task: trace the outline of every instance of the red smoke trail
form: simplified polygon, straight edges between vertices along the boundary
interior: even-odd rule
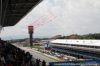
[[[44,25],[48,23],[49,22],[53,22],[51,21],[55,19],[55,16],[50,13],[48,14],[50,15],[46,15],[42,16],[30,24],[28,25],[31,25],[35,27],[36,28]]]

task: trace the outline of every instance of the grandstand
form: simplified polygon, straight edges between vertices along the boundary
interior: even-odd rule
[[[100,40],[81,40],[69,39],[57,39],[50,42],[54,44],[54,43],[57,44],[55,43],[64,45],[65,43],[65,45],[78,46],[85,47],[94,48],[98,48],[96,47],[100,48]]]
[[[39,66],[40,62],[40,60],[32,57],[32,56],[29,52],[25,52],[27,51],[21,49],[18,47],[17,47],[6,41],[4,41],[0,39],[0,66]],[[43,60],[41,64],[45,66],[46,64],[45,60],[44,62]]]
[[[32,61],[32,56],[29,52],[25,52],[25,51],[20,49],[20,48],[14,46],[8,42],[1,40],[0,41],[0,66],[33,66]]]
[[[30,10],[31,10],[43,0],[0,0],[0,31],[1,31],[3,27],[13,26],[21,20],[26,14],[30,12]],[[23,50],[11,44],[11,43],[0,39],[0,66],[38,66],[39,62],[39,60],[33,59],[32,55],[28,52],[26,52]],[[45,63],[43,65],[45,66]],[[44,62],[46,61],[42,61]]]
[[[53,50],[67,54],[73,55],[78,57],[90,59],[100,59],[100,40],[77,40],[71,39],[73,40],[67,39],[55,39],[57,40],[52,40],[49,45],[50,45],[51,49],[52,50]]]

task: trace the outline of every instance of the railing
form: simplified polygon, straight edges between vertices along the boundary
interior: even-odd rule
[[[73,61],[61,62],[52,62],[48,65],[51,66],[100,66],[100,60],[86,60],[82,61]]]

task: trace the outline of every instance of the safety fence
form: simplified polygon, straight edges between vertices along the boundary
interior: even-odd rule
[[[52,62],[48,65],[51,66],[100,66],[100,60],[86,60],[82,61],[73,61],[61,62]]]

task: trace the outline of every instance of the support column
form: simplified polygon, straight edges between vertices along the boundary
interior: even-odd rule
[[[34,46],[33,45],[33,26],[28,26],[29,35],[30,39],[30,47]]]
[[[30,47],[34,46],[33,45],[33,34],[32,33],[28,34],[30,35]]]

